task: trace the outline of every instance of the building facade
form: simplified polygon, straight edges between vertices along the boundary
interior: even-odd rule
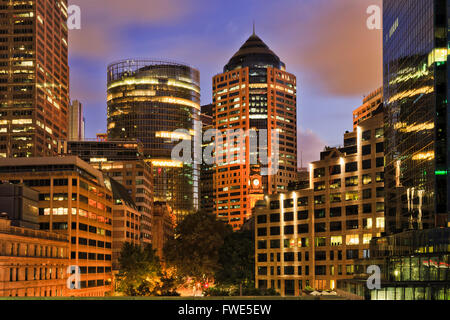
[[[127,242],[136,245],[140,245],[140,221],[141,215],[137,209],[138,208],[123,185],[111,178],[107,178],[107,179],[111,185],[114,203],[113,208],[113,216],[112,223],[113,221],[112,242],[112,264],[113,272],[119,270],[119,259],[123,244]]]
[[[152,235],[151,225],[153,200],[153,173],[151,163],[144,161],[143,148],[143,144],[135,140],[119,141],[109,140],[105,137],[94,141],[85,140],[83,141],[61,141],[59,150],[62,154],[71,155],[75,155],[89,163],[95,168],[101,171],[120,183],[126,188],[135,203],[140,214],[140,234],[142,243],[151,243]]]
[[[0,217],[0,296],[5,297],[56,297],[67,296],[69,290],[66,283],[68,275],[67,270],[69,263],[69,243],[68,236],[51,232],[11,226],[11,221]]]
[[[144,144],[144,154],[146,161],[152,162],[154,173],[154,195],[155,201],[167,202],[173,209],[174,214],[180,219],[185,215],[194,212],[198,209],[199,169],[198,163],[194,162],[194,155],[201,147],[196,141],[194,132],[200,132],[202,128],[198,128],[200,119],[200,99],[199,76],[198,70],[181,64],[163,61],[143,60],[125,60],[109,65],[108,70],[108,139],[137,139]],[[172,155],[172,149],[182,141],[190,142],[191,156],[189,161],[173,160]]]
[[[67,138],[68,133],[69,103],[69,75],[68,56],[67,1],[41,1],[31,0],[26,2],[10,1],[3,1],[0,7],[0,23],[1,27],[0,52],[0,157],[25,157],[55,155],[58,140]]]
[[[69,121],[68,140],[71,141],[84,140],[85,136],[85,121],[83,109],[83,105],[77,100],[73,100],[69,107]]]
[[[70,265],[79,266],[81,274],[81,288],[72,290],[68,294],[72,296],[103,296],[111,292],[112,268],[112,213],[113,201],[111,188],[105,181],[103,174],[75,156],[66,157],[44,157],[34,158],[0,159],[0,180],[15,184],[23,184],[39,192],[39,219],[40,229],[61,234],[70,237],[69,250],[70,254],[69,259]]]
[[[213,182],[214,164],[207,164],[206,162],[202,162],[200,166],[200,185],[199,187],[200,209],[204,211],[212,214],[214,211],[214,190],[215,190]],[[208,130],[214,129],[213,122],[213,104],[201,106],[201,115],[202,133],[203,137],[206,135]],[[202,141],[202,154],[206,153],[206,148],[213,148],[213,141]]]
[[[371,118],[361,122],[356,131],[344,134],[344,148],[327,148],[321,155],[321,160],[310,164],[309,188],[267,197],[265,201],[258,203],[255,212],[255,245],[256,285],[260,288],[274,288],[283,295],[301,295],[302,291],[309,287],[318,290],[336,289],[337,279],[348,279],[353,277],[356,259],[369,257],[369,244],[371,239],[380,236],[384,231],[384,204],[383,113],[379,112]]]
[[[448,204],[450,195],[448,170],[449,164],[448,146],[449,142],[448,119],[448,86],[449,72],[447,61],[449,40],[447,29],[450,4],[443,0],[426,1],[422,0],[385,0],[383,7],[383,24],[384,102],[386,109],[386,178],[387,230],[388,234],[414,229],[424,229],[438,227],[448,227]]]
[[[371,93],[363,99],[363,105],[353,111],[353,130],[355,131],[360,122],[364,121],[366,119],[370,118],[373,114],[383,102],[383,88],[379,88]]]
[[[32,189],[22,185],[15,185],[7,183],[3,184],[0,184],[0,216],[4,215],[6,217],[11,221],[11,225],[17,227],[21,227],[33,229],[39,229],[38,214],[39,193]]]
[[[278,56],[254,33],[230,60],[224,68],[222,73],[213,77],[214,128],[221,132],[224,137],[223,149],[219,155],[216,151],[216,164],[214,172],[214,212],[219,219],[227,222],[237,229],[251,216],[252,205],[264,195],[286,191],[289,183],[295,181],[297,164],[296,93],[296,77],[285,70],[285,66]],[[266,146],[261,144],[257,150],[253,151],[254,144],[250,145],[249,136],[229,134],[230,130],[240,130],[245,133],[253,130],[267,141]],[[256,162],[250,160],[256,157]]]

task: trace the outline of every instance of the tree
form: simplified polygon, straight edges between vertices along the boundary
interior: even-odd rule
[[[223,244],[225,237],[232,233],[232,229],[229,225],[217,220],[215,216],[204,212],[200,211],[196,213],[186,216],[180,224],[176,227],[175,234],[175,238],[169,241],[164,249],[165,256],[168,264],[176,268],[180,276],[193,278],[195,281],[203,284],[213,278],[219,265],[219,251]]]
[[[229,235],[225,238],[223,246],[219,249],[219,267],[216,273],[216,281],[223,285],[239,285],[242,293],[242,286],[245,285],[247,287],[254,283],[254,246],[253,233],[250,231],[240,231]]]
[[[127,242],[123,244],[119,259],[118,290],[128,296],[143,296],[156,295],[161,285],[161,267],[159,259],[155,252],[150,245],[143,246],[131,244]]]

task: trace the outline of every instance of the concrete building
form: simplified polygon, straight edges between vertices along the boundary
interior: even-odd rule
[[[380,111],[360,124],[355,132],[344,134],[344,148],[327,148],[321,155],[320,160],[310,164],[310,183],[309,188],[266,197],[266,200],[258,203],[255,209],[256,220],[255,231],[256,285],[260,288],[274,288],[284,295],[301,295],[302,290],[308,287],[320,290],[336,289],[337,279],[351,279],[355,271],[355,260],[359,258],[369,258],[369,240],[384,233],[384,194],[383,113]]]
[[[80,267],[81,275],[81,289],[70,291],[70,295],[77,296],[103,296],[111,291],[112,234],[113,202],[111,187],[106,184],[102,173],[75,156],[49,157],[6,159],[0,159],[0,180],[25,185],[39,192],[39,219],[40,229],[61,234],[70,237],[69,250],[70,254],[69,259],[71,265]]]
[[[151,162],[144,161],[143,144],[135,140],[110,140],[106,139],[77,141],[60,141],[60,147],[59,149],[62,154],[75,155],[89,163],[95,168],[100,170],[120,183],[127,189],[137,208],[141,215],[140,231],[141,241],[144,243],[151,243],[152,235],[151,227],[153,198],[153,174]]]
[[[57,141],[68,137],[69,102],[69,74],[68,57],[67,0],[55,1],[42,1],[30,0],[21,2],[17,1],[2,1],[0,8],[0,23],[1,27],[0,48],[0,157],[28,157],[53,155],[57,153]]]
[[[39,193],[32,189],[22,185],[16,185],[7,183],[5,184],[0,184],[0,217],[3,213],[11,222],[11,225],[17,227],[22,227],[34,229],[39,229],[38,214]]]
[[[363,105],[353,111],[353,130],[355,131],[358,125],[363,121],[371,117],[373,113],[377,110],[380,105],[383,104],[383,88],[381,87],[371,93],[363,99]]]
[[[68,276],[67,269],[69,265],[69,239],[67,235],[51,232],[12,226],[10,220],[4,218],[0,218],[0,296],[5,297],[60,297],[70,295],[66,282]]]
[[[107,179],[111,185],[114,203],[113,210],[112,259],[113,272],[119,270],[119,263],[118,261],[123,244],[126,242],[137,245],[140,244],[140,221],[141,215],[136,205],[125,187],[111,178],[107,177]]]
[[[223,72],[213,77],[214,128],[221,132],[224,137],[221,153],[217,154],[214,175],[214,212],[219,219],[227,222],[236,230],[240,228],[246,219],[251,218],[252,206],[266,194],[272,194],[287,191],[289,182],[296,181],[297,155],[296,77],[286,71],[285,65],[280,59],[254,32],[223,68]],[[251,129],[267,141],[267,147],[259,146],[259,150],[253,151],[254,143],[250,144],[250,135],[237,137],[233,134],[229,134],[229,130],[241,130],[246,133]]]
[[[69,107],[69,120],[68,141],[74,141],[84,140],[85,136],[85,120],[83,110],[83,105],[77,100],[73,100]]]

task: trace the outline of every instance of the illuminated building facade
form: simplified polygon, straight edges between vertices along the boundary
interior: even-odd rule
[[[352,278],[355,271],[355,260],[369,257],[369,244],[371,239],[380,236],[384,231],[384,210],[383,113],[379,112],[360,124],[356,131],[344,134],[344,148],[328,148],[321,153],[321,160],[310,164],[309,188],[266,197],[265,201],[258,202],[255,211],[255,249],[256,285],[260,288],[274,288],[283,295],[300,295],[308,286],[318,290],[336,289],[337,280]]]
[[[184,215],[192,213],[198,209],[199,170],[198,163],[194,163],[194,152],[201,146],[194,142],[195,132],[200,132],[201,128],[195,128],[199,125],[200,117],[200,101],[199,72],[195,69],[185,65],[164,61],[142,60],[125,60],[109,65],[108,70],[108,139],[137,139],[143,143],[145,160],[152,163],[154,172],[154,200],[166,202],[172,207],[177,219],[181,219]],[[191,163],[172,159],[172,149],[182,141],[189,141],[191,145]],[[184,132],[173,132],[182,128]]]
[[[285,65],[279,58],[255,33],[250,37],[224,67],[223,72],[213,77],[214,127],[226,137],[228,130],[242,130],[247,133],[251,128],[259,134],[263,130],[267,130],[267,147],[255,152],[259,163],[251,164],[251,151],[248,136],[237,140],[238,148],[230,135],[224,142],[222,154],[216,154],[217,158],[231,154],[231,161],[227,160],[223,163],[216,163],[214,174],[214,212],[218,218],[231,224],[235,230],[240,228],[246,219],[250,218],[253,204],[265,195],[286,191],[289,183],[296,180],[297,156],[296,102],[296,77],[285,70]],[[265,153],[269,158],[278,157],[278,172],[273,172],[270,167],[266,176],[263,169],[275,165],[269,161],[269,166],[260,161]],[[277,132],[280,140],[273,139]]]
[[[119,270],[119,259],[123,244],[126,242],[136,245],[140,245],[140,219],[141,215],[138,210],[136,205],[123,185],[111,178],[107,178],[111,186],[114,204],[113,207],[113,215],[112,224],[113,228],[112,233],[112,267],[114,271]]]
[[[5,159],[0,159],[0,180],[15,184],[22,184],[39,191],[39,221],[40,229],[65,235],[70,238],[69,249],[69,259],[70,265],[80,266],[81,276],[81,289],[71,290],[68,294],[72,296],[103,296],[111,291],[112,269],[112,211],[113,203],[111,187],[104,178],[102,173],[75,156],[66,157],[48,157]]]
[[[55,155],[58,140],[67,138],[68,133],[69,105],[68,31],[66,22],[68,17],[67,12],[67,0],[49,1],[3,1],[0,7],[0,141],[0,157],[26,157]]]
[[[340,295],[353,299],[372,300],[450,300],[450,228],[437,228],[436,229],[414,230],[407,231],[372,240],[370,245],[371,259],[367,261],[357,261],[354,278],[350,280],[338,281],[338,291]],[[367,265],[378,265],[381,270],[380,288],[370,290],[367,285],[367,278],[373,274],[367,272]]]
[[[10,220],[0,218],[0,297],[59,297],[69,295],[69,290],[67,289],[66,280],[68,276],[67,271],[69,264],[69,243],[68,236],[52,232],[44,231],[12,226]]]
[[[203,162],[200,167],[200,188],[199,186],[200,209],[206,212],[213,214],[214,208],[214,190],[215,190],[213,181],[214,165],[207,164]],[[202,132],[204,137],[207,130],[214,129],[213,122],[213,104],[201,106],[201,114]],[[212,147],[213,141],[203,141],[202,144],[202,153],[205,153],[207,147],[210,146]]]
[[[123,141],[116,141],[101,138],[97,140],[91,141],[87,140],[81,141],[61,141],[59,149],[62,154],[67,155],[74,155],[89,163],[93,167],[100,170],[120,183],[127,189],[130,195],[137,206],[137,209],[141,215],[140,226],[140,234],[142,243],[151,243],[152,239],[152,227],[151,227],[153,199],[153,173],[151,163],[144,161],[143,148],[143,144],[135,140]]]
[[[414,229],[423,229],[448,226],[448,206],[450,191],[448,187],[449,177],[448,173],[449,167],[448,145],[449,141],[448,120],[448,81],[449,77],[447,61],[449,44],[447,28],[447,19],[450,8],[448,1],[440,0],[427,1],[421,0],[386,0],[383,5],[384,87],[384,102],[386,109],[386,205],[386,230],[388,234]]]
[[[68,139],[69,141],[74,140],[84,140],[85,136],[85,120],[83,110],[83,105],[77,100],[73,100],[69,107],[69,122]]]
[[[383,88],[379,88],[371,93],[363,99],[363,105],[353,111],[353,131],[357,130],[359,123],[371,117],[372,115],[378,108],[383,102]]]

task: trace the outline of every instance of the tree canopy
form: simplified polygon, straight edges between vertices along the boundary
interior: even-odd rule
[[[168,264],[176,268],[179,274],[184,277],[188,277],[192,278],[198,282],[203,283],[213,278],[219,267],[219,251],[224,243],[224,239],[233,232],[231,226],[223,222],[217,220],[215,216],[202,211],[186,216],[183,220],[177,227],[175,231],[175,238],[168,242],[164,250],[166,259]]]

